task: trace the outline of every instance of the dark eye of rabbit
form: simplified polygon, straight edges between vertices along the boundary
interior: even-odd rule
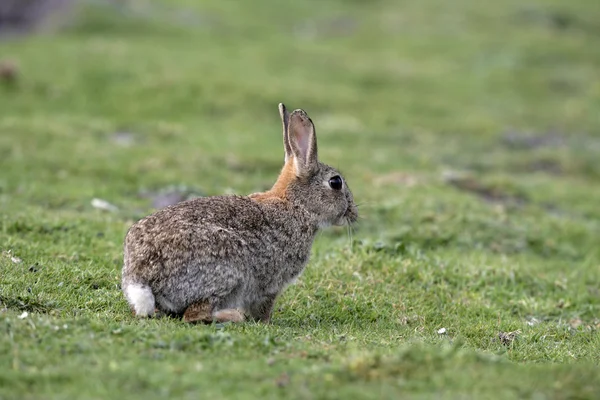
[[[339,176],[335,176],[329,179],[329,184],[332,189],[337,190],[341,190],[343,185],[343,181],[341,177]]]

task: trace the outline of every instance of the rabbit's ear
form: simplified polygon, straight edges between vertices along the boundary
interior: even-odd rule
[[[282,122],[283,132],[283,139],[285,155],[285,163],[292,155],[292,154],[289,142],[289,121],[290,115],[283,103],[279,103],[279,111]]]
[[[315,127],[311,120],[304,110],[299,109],[292,112],[289,119],[289,143],[291,151],[294,157],[296,172],[298,176],[310,171],[317,167],[318,160],[317,153],[317,145]]]

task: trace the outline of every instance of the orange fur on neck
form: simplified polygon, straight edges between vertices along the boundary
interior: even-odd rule
[[[249,196],[254,200],[261,202],[276,200],[287,200],[287,189],[291,182],[297,179],[295,172],[294,162],[292,157],[289,157],[281,171],[277,180],[271,189],[265,192],[253,194]]]

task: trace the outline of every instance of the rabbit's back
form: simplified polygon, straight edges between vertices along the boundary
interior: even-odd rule
[[[125,241],[125,264],[123,272],[123,279],[150,286],[157,299],[159,306],[161,297],[170,299],[169,311],[177,311],[200,298],[218,294],[219,290],[228,290],[233,286],[239,286],[240,296],[260,296],[264,294],[278,292],[301,272],[308,259],[316,229],[305,219],[302,211],[283,201],[257,201],[248,197],[234,196],[217,196],[194,199],[166,208],[139,221],[130,228]]]

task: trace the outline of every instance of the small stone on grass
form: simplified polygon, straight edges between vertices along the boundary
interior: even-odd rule
[[[114,205],[105,200],[104,200],[96,198],[92,199],[91,204],[94,208],[106,211],[114,212],[118,211],[118,208]]]

